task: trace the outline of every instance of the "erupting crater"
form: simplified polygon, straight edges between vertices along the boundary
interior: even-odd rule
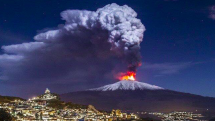
[[[124,90],[160,90],[164,89],[164,88],[157,86],[141,82],[136,81],[136,73],[133,71],[128,71],[125,73],[119,73],[117,76],[117,77],[119,80],[118,82],[111,84],[103,86],[98,88],[90,89],[88,90],[95,91],[107,91]]]
[[[103,86],[98,88],[90,89],[92,91],[107,91],[124,90],[162,90],[163,88],[158,86],[152,85],[145,83],[136,81],[135,76],[136,78],[136,73],[134,72],[129,71],[126,73],[120,73],[118,76],[119,81],[115,83]]]
[[[122,73],[119,75],[119,79],[120,81],[123,80],[132,81],[136,81],[136,73],[131,71],[126,72],[128,73]]]

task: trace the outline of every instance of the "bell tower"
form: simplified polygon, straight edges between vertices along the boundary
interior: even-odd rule
[[[47,88],[46,87],[45,94],[51,93],[49,92],[51,91]]]

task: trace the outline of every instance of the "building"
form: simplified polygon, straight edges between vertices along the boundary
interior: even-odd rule
[[[58,99],[58,96],[55,94],[51,93],[49,89],[47,88],[46,87],[45,94],[41,95],[37,97],[32,98],[32,100],[36,100],[45,101],[49,100]]]

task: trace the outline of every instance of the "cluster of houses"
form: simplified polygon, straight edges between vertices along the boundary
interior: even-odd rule
[[[119,110],[114,110],[110,113],[104,112],[100,112],[97,110],[92,106],[91,105],[86,108],[71,108],[65,107],[61,109],[57,109],[52,107],[47,106],[51,100],[59,100],[58,96],[56,94],[52,94],[49,89],[46,89],[45,94],[32,98],[28,100],[15,100],[8,103],[4,103],[0,105],[0,108],[4,108],[7,111],[15,118],[16,118],[16,121],[31,121],[35,120],[48,121],[95,121],[109,121],[120,120],[124,119],[125,120],[138,119],[136,115],[132,114],[123,113]]]
[[[148,114],[154,115],[160,117],[162,121],[206,121],[202,119],[205,117],[200,114],[196,114],[192,112],[179,112],[175,111],[170,113],[166,113],[152,112]]]

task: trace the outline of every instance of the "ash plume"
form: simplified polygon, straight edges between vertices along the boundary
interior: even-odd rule
[[[91,83],[92,82],[96,83],[96,80],[110,78],[111,72],[116,68],[126,67],[130,71],[136,71],[136,69],[141,63],[141,57],[139,51],[145,29],[145,27],[137,17],[137,13],[131,8],[126,5],[122,6],[115,4],[109,4],[102,8],[100,8],[96,11],[78,10],[66,10],[61,13],[62,20],[65,20],[65,24],[59,25],[57,29],[46,31],[46,32],[37,34],[34,38],[35,42],[24,43],[15,45],[3,46],[4,54],[0,55],[0,66],[2,70],[1,75],[1,80],[18,81],[24,81],[26,82],[33,81],[51,82],[56,84],[60,83],[63,84],[79,82]]]

